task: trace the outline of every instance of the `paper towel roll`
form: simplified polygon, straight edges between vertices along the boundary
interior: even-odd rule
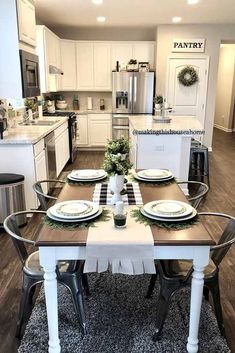
[[[87,97],[87,108],[88,110],[92,110],[92,97]]]

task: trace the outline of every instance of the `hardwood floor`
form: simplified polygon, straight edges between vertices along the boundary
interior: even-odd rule
[[[18,341],[14,338],[16,321],[21,287],[21,266],[9,237],[4,233],[0,233],[0,267],[1,271],[0,282],[0,353],[17,353]],[[215,211],[227,213],[235,216],[235,158],[235,133],[226,133],[216,129],[215,128],[213,144],[213,153],[210,153],[210,175],[211,189],[204,204],[201,209],[207,211]],[[234,294],[235,282],[234,270],[235,262],[235,245],[228,253],[221,266],[220,280],[221,282],[221,296],[228,343],[233,353],[235,353],[235,338],[233,334],[235,330],[235,298]],[[103,152],[80,152],[74,165],[68,165],[63,171],[68,171],[75,168],[97,168],[101,167],[103,160]],[[215,221],[206,224],[210,232],[217,238],[221,230],[219,223]],[[30,222],[33,230],[36,226],[36,221]]]

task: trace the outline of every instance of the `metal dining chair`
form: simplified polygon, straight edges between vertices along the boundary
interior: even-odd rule
[[[188,200],[192,206],[193,207],[197,209],[207,194],[209,190],[209,188],[207,184],[201,182],[195,181],[179,181],[176,183],[180,186],[181,185],[186,185],[191,186],[195,189],[196,186],[197,188],[196,195],[194,191],[193,197],[192,195],[186,195]],[[156,274],[151,275],[150,283],[147,291],[146,298],[150,298],[154,289],[156,282],[158,274],[157,267],[156,270]]]
[[[200,204],[205,198],[209,190],[209,186],[206,184],[202,182],[196,181],[179,181],[176,183],[180,186],[181,185],[185,185],[185,183],[188,187],[189,193],[189,195],[186,195],[187,199],[194,208],[198,209],[198,208]],[[190,195],[191,189],[194,192]]]
[[[23,280],[22,287],[22,291],[19,311],[17,324],[16,335],[17,338],[22,338],[23,327],[27,319],[30,307],[30,304],[32,304],[34,292],[37,284],[44,282],[44,273],[39,262],[39,251],[35,251],[29,254],[25,245],[30,245],[35,247],[35,241],[23,237],[21,230],[24,230],[18,227],[17,222],[17,217],[24,215],[28,216],[31,215],[38,215],[45,216],[46,212],[44,211],[22,211],[20,212],[13,213],[6,218],[3,223],[6,232],[10,235],[17,252],[22,265]],[[57,278],[58,282],[65,286],[70,291],[72,298],[76,314],[78,315],[79,323],[84,335],[86,332],[86,327],[83,300],[82,274],[79,262],[74,262],[75,266],[73,268],[70,262],[66,261],[59,261],[56,268]],[[29,222],[27,226],[27,231],[30,231],[30,225],[33,222]]]
[[[199,216],[219,217],[228,219],[227,225],[226,225],[217,245],[211,247],[210,260],[208,265],[205,269],[204,288],[204,295],[207,301],[209,298],[209,292],[211,293],[213,302],[214,309],[219,329],[222,335],[225,336],[225,332],[220,298],[219,279],[219,267],[223,259],[231,246],[235,241],[235,218],[229,215],[221,213],[201,212]],[[180,261],[159,260],[157,263],[157,270],[159,275],[160,291],[157,307],[157,315],[156,330],[153,337],[154,341],[161,340],[163,328],[169,307],[170,300],[176,291],[191,284],[193,269],[192,262],[185,260]]]
[[[56,201],[57,197],[47,194],[43,192],[43,184],[48,184],[53,183],[54,185],[59,184],[63,184],[67,183],[63,180],[51,179],[47,179],[49,180],[44,180],[38,181],[34,184],[33,185],[33,189],[36,193],[42,210],[47,211],[49,205],[47,200],[52,200]],[[88,279],[86,274],[82,274],[82,277],[83,287],[85,291],[86,296],[89,296],[90,294]],[[70,265],[73,269],[77,262],[79,263],[79,267],[84,267],[84,261],[70,261]]]

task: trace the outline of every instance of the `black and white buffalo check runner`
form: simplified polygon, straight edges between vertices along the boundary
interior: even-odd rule
[[[125,205],[141,205],[144,203],[143,202],[138,183],[127,183],[123,185],[126,192],[122,197],[122,200]],[[100,183],[96,184],[95,189],[93,195],[93,202],[102,205],[111,205],[111,200],[112,196],[110,188],[110,185],[107,183]]]

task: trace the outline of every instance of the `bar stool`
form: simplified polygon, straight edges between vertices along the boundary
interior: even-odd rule
[[[190,154],[190,161],[189,176],[189,180],[199,180],[205,183],[205,177],[207,182],[208,186],[210,186],[209,177],[209,163],[208,148],[205,146],[194,140],[193,140],[191,145]]]

